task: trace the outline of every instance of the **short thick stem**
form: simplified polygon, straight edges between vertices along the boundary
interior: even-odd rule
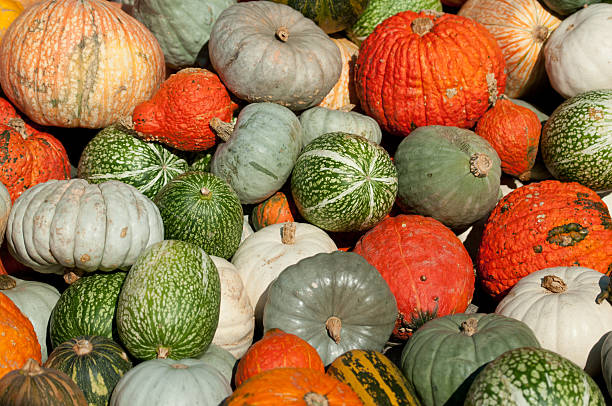
[[[82,340],[76,340],[78,341],[74,344],[73,349],[77,355],[81,356],[89,354],[93,350],[93,346],[90,341],[85,339],[80,339]]]
[[[552,293],[562,293],[567,290],[567,286],[563,279],[557,276],[553,275],[547,275],[542,279],[541,286],[547,290]]]
[[[66,269],[63,278],[66,283],[70,285],[77,281],[79,279],[84,275],[84,271],[83,271],[76,269]]]
[[[429,32],[433,28],[434,24],[433,20],[429,18],[425,17],[421,17],[413,20],[411,24],[411,28],[414,33],[420,36],[422,36]]]
[[[16,282],[14,279],[7,275],[0,275],[0,290],[7,290],[12,289],[16,287]]]
[[[549,28],[543,25],[537,25],[532,31],[532,35],[534,39],[538,42],[542,43],[547,39],[549,35]]]
[[[469,336],[473,336],[478,330],[478,321],[476,318],[470,317],[472,318],[469,318],[465,321],[461,323],[460,329],[463,334]]]
[[[285,42],[288,40],[289,36],[289,32],[287,27],[283,26],[282,26],[277,29],[275,34],[276,38],[283,42]]]
[[[169,349],[166,347],[158,347],[156,354],[158,359],[164,359],[168,358],[169,353]]]
[[[202,187],[200,190],[201,197],[204,199],[210,199],[212,195],[212,192],[206,187]]]
[[[295,242],[296,223],[292,222],[289,222],[284,224],[281,230],[281,242],[284,244],[289,245],[293,245]]]
[[[481,178],[486,176],[488,172],[493,166],[493,162],[489,156],[483,153],[474,153],[470,158],[469,164],[470,166],[470,172],[475,176]]]
[[[37,361],[31,358],[29,358],[26,362],[22,370],[28,376],[34,376],[42,374],[44,371],[43,369]]]
[[[335,316],[330,316],[327,320],[325,324],[328,334],[334,341],[335,343],[339,343],[341,339],[341,334],[340,336],[342,326],[342,322],[339,318]]]
[[[217,117],[215,117],[210,120],[209,124],[211,128],[219,138],[221,138],[225,143],[229,140],[232,134],[234,129],[234,125],[230,123],[224,122]]]

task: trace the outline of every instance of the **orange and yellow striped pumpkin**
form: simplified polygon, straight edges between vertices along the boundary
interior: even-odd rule
[[[320,103],[319,106],[335,110],[339,109],[349,104],[358,105],[358,100],[355,93],[354,80],[354,65],[358,55],[359,46],[345,38],[331,38],[341,51],[342,65],[341,75],[336,84]]]
[[[458,15],[470,18],[485,26],[497,41],[502,51],[506,64],[507,79],[505,93],[508,97],[515,98],[524,95],[535,83],[540,83],[545,74],[543,59],[539,56],[545,41],[553,30],[560,24],[560,20],[543,8],[538,1],[528,0],[468,0],[459,10]]]
[[[6,95],[20,111],[39,124],[64,127],[100,128],[109,125],[130,114],[136,105],[150,98],[164,79],[165,70],[163,53],[154,36],[139,22],[108,2],[100,0],[47,0],[26,9],[9,27],[0,46],[0,83]]]
[[[2,38],[6,30],[22,11],[24,7],[16,0],[0,0],[0,41]]]

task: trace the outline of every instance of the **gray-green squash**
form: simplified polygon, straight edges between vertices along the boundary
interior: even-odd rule
[[[233,371],[238,361],[229,351],[213,343],[212,343],[204,353],[196,358],[214,367],[220,371],[229,383],[232,381]]]
[[[367,139],[379,145],[382,138],[382,132],[377,122],[372,118],[366,115],[346,109],[334,110],[323,107],[315,106],[301,113],[299,118],[303,131],[303,145],[306,145],[316,138],[324,134],[334,132],[344,132],[362,136]]]

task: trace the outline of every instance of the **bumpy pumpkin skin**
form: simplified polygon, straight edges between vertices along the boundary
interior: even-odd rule
[[[107,126],[130,114],[135,106],[151,97],[165,77],[164,55],[154,36],[139,22],[107,1],[91,0],[57,0],[42,2],[26,9],[9,27],[0,45],[0,84],[7,97],[32,120],[42,125],[69,127],[99,128]]]
[[[498,100],[492,108],[486,112],[478,122],[475,132],[489,142],[497,152],[501,160],[501,167],[503,172],[524,181],[530,179],[530,171],[534,164],[536,158],[542,126],[536,114],[529,109],[518,105],[507,99],[503,98]]]
[[[382,128],[393,134],[405,136],[417,127],[428,125],[441,125],[471,128],[505,87],[506,79],[504,58],[497,42],[483,26],[467,18],[454,15],[427,11],[419,12],[405,11],[389,18],[377,26],[362,44],[355,67],[355,86],[361,106],[366,113],[376,119]]]
[[[501,300],[521,278],[535,271],[546,268],[560,266],[582,266],[606,273],[612,271],[612,222],[609,211],[605,204],[595,192],[575,182],[565,183],[553,180],[548,180],[521,187],[502,198],[491,214],[486,223],[478,253],[478,264],[477,271],[485,291],[497,300]]]
[[[217,76],[208,70],[195,68],[188,68],[171,75],[161,86],[151,100],[139,104],[134,110],[132,117],[134,124],[134,129],[139,132],[139,137],[146,141],[157,141],[177,149],[185,151],[201,151],[214,147],[216,138],[209,125],[210,119],[217,117],[224,121],[229,121],[237,105],[231,101],[229,94]]]

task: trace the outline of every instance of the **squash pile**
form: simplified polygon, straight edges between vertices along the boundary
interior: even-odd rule
[[[186,0],[0,0],[0,405],[154,406],[159,405],[368,405],[603,405],[612,403],[612,111],[612,5],[596,0]]]

